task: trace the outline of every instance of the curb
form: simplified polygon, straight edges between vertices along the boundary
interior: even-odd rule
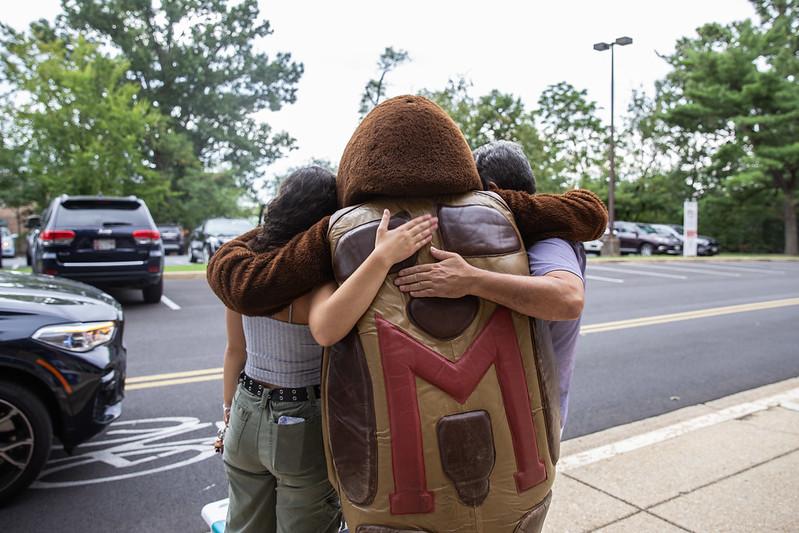
[[[174,271],[176,272],[165,271],[163,275],[164,279],[178,279],[182,280],[191,279],[206,279],[206,271]]]
[[[633,256],[634,257],[607,257],[587,255],[588,263],[631,263],[684,262],[688,263],[695,262],[740,262],[744,261],[755,262],[799,262],[799,256],[773,256],[731,257],[727,256],[723,257],[715,256],[688,257],[680,256],[651,256],[646,258]]]
[[[795,393],[799,388],[799,376],[782,381],[743,391],[708,401],[619,426],[615,426],[598,432],[570,439],[562,442],[560,454],[565,466],[579,455],[591,450],[617,445],[623,441],[649,433],[679,425],[700,417],[716,415],[723,411],[753,403],[786,393]]]

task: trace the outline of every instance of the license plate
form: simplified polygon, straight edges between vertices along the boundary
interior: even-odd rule
[[[93,246],[94,250],[102,251],[109,250],[115,250],[115,239],[94,239]]]

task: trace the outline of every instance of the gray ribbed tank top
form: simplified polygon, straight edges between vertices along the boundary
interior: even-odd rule
[[[253,379],[283,387],[303,387],[320,384],[321,379],[321,369],[323,348],[315,342],[307,325],[285,322],[267,317],[251,317],[242,315],[243,328],[245,337],[247,356],[244,372]]]

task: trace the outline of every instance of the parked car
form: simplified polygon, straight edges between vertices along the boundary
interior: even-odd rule
[[[32,266],[35,273],[66,277],[101,287],[119,286],[142,289],[145,302],[158,303],[162,297],[164,260],[160,235],[143,200],[133,197],[71,196],[63,195],[53,200],[42,216],[40,228],[33,243]]]
[[[32,264],[32,251],[34,247],[35,241],[40,229],[41,221],[41,217],[38,215],[31,215],[26,218],[25,226],[27,230],[26,241],[26,264],[30,267]]]
[[[188,253],[190,262],[194,263],[199,261],[206,264],[212,256],[221,245],[238,236],[252,229],[254,225],[250,220],[243,218],[214,218],[206,221],[193,230],[189,238]]]
[[[18,235],[10,232],[10,231],[5,225],[0,228],[0,238],[2,241],[2,256],[7,258],[11,258],[15,257],[16,253],[15,241]]]
[[[620,221],[616,221],[614,225],[615,231],[620,243],[620,249],[621,253],[638,253],[645,256],[650,256],[654,254],[678,254],[682,253],[682,246],[680,241],[676,238],[659,235],[656,230],[647,224],[641,224],[632,222]]]
[[[183,232],[183,228],[177,224],[159,224],[157,227],[161,235],[164,251],[166,253],[174,252],[179,255],[185,254],[186,250]]]
[[[586,254],[594,254],[598,256],[601,255],[603,245],[603,241],[599,239],[595,239],[597,240],[587,241],[582,243],[583,248]]]
[[[37,477],[48,457],[54,434],[67,452],[104,429],[121,414],[126,368],[126,351],[123,341],[124,318],[121,306],[110,296],[91,286],[64,279],[8,271],[0,273],[0,311],[4,320],[0,333],[0,468],[0,505],[27,486]]]
[[[721,249],[717,240],[711,237],[701,235],[697,235],[697,254],[701,256],[710,256],[718,254]],[[682,225],[673,224],[669,224],[668,227],[672,228],[682,241],[685,230]]]

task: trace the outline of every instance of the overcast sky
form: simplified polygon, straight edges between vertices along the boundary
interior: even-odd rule
[[[261,43],[269,51],[287,51],[306,68],[300,83],[297,102],[278,112],[260,115],[276,129],[287,131],[297,139],[298,149],[266,170],[268,176],[318,157],[336,162],[358,122],[358,109],[364,83],[376,74],[376,61],[386,45],[408,50],[412,61],[388,75],[389,96],[443,88],[449,78],[463,76],[474,82],[473,95],[481,95],[495,88],[518,95],[531,107],[546,86],[565,80],[580,89],[587,89],[589,97],[601,105],[603,120],[609,121],[610,79],[610,52],[594,52],[591,44],[630,35],[634,43],[616,50],[616,114],[625,109],[632,89],[641,87],[651,92],[655,80],[664,76],[668,69],[655,53],[668,53],[680,36],[693,35],[697,27],[707,22],[730,22],[755,15],[747,0],[607,0],[603,2],[584,0],[494,0],[490,1],[412,0],[397,2],[338,0],[305,0],[260,1],[263,16],[270,20],[275,33]],[[60,11],[58,0],[27,0],[5,4],[0,20],[21,29],[36,18],[54,18]]]

